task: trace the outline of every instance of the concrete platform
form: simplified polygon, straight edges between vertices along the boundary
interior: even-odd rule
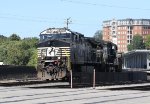
[[[36,89],[36,85],[34,86],[35,88],[29,88],[29,86],[25,86],[5,87],[0,87],[0,104],[150,104],[150,83],[146,83],[144,84],[124,85],[111,86],[97,87],[95,89],[91,88],[70,89],[68,88],[53,88],[37,87]]]

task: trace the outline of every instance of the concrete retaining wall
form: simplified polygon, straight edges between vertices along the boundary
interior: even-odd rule
[[[31,66],[13,66],[7,65],[3,65],[1,66],[0,67],[0,80],[10,80],[14,79],[12,80],[16,79],[14,80],[25,79],[36,78],[37,76],[36,68]]]
[[[147,79],[147,73],[143,72],[96,72],[95,77],[96,75],[96,83],[109,82],[120,82],[135,81],[146,81]],[[88,73],[82,72],[84,73],[74,72],[73,75],[73,83],[84,83],[82,84],[86,83],[90,83],[89,84],[93,83],[93,73]]]

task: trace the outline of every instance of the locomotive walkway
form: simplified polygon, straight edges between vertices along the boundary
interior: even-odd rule
[[[55,88],[37,87],[36,89],[36,84],[34,87],[30,88],[30,86],[25,86],[5,87],[0,87],[0,104],[150,104],[150,94],[150,83],[146,83],[142,84],[122,85],[110,86],[96,87],[95,89],[91,88],[69,89],[71,88]]]

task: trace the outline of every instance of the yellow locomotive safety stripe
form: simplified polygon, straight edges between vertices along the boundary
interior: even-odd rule
[[[66,57],[70,56],[70,47],[63,47],[59,48],[59,51],[57,52],[57,56],[61,55],[62,56],[68,56]]]
[[[67,53],[65,49],[65,52],[68,60],[67,67],[70,72],[71,69],[71,65],[70,58],[70,54]]]

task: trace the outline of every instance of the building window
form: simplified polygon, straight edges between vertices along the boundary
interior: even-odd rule
[[[130,35],[130,39],[132,39],[132,35]]]

